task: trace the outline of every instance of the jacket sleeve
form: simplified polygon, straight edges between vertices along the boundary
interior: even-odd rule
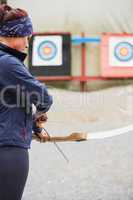
[[[28,70],[23,64],[19,63],[19,61],[15,62],[14,59],[9,59],[11,60],[7,63],[9,64],[5,66],[3,81],[5,86],[18,86],[23,93],[25,93],[28,100],[31,105],[32,103],[36,106],[37,110],[37,111],[46,112],[49,110],[53,102],[52,96],[50,95],[49,94],[46,86],[40,82],[31,75]]]

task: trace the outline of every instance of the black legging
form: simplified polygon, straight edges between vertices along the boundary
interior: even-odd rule
[[[23,193],[24,189],[28,174],[29,168],[29,161],[28,150],[23,148],[7,146],[5,147],[0,147],[0,200],[21,200]]]

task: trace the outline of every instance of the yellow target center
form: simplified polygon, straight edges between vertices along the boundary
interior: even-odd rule
[[[128,49],[124,47],[120,49],[120,52],[121,56],[127,56],[128,54]]]
[[[52,50],[50,47],[44,47],[44,54],[50,54]]]

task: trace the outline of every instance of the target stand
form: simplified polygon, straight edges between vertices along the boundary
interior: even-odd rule
[[[127,78],[133,77],[133,34],[103,34],[102,38],[101,47],[101,66],[102,76],[105,77],[119,78],[120,77]]]
[[[33,75],[41,77],[46,76],[70,76],[71,74],[71,37],[70,33],[44,33],[40,34],[38,33],[34,33],[32,37],[30,42],[29,55],[29,67],[30,71]]]

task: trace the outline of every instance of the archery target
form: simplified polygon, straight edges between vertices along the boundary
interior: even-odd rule
[[[132,60],[130,59],[133,59],[133,45],[129,44],[131,43],[125,42],[120,42],[117,46],[116,44],[114,55],[115,53],[115,57],[120,61],[125,62]]]
[[[120,37],[111,37],[109,40],[109,63],[111,67],[133,67],[133,38],[131,37],[124,37],[126,38]]]
[[[62,52],[62,37],[60,36],[55,36],[51,35],[53,36],[37,36],[34,38],[33,47],[33,53],[32,60],[33,66],[61,66],[63,61],[61,60],[63,59]]]
[[[56,45],[51,41],[48,40],[43,42],[39,45],[38,50],[38,54],[41,59],[46,61],[49,60],[49,61],[55,58],[57,54],[57,50],[58,52]]]

